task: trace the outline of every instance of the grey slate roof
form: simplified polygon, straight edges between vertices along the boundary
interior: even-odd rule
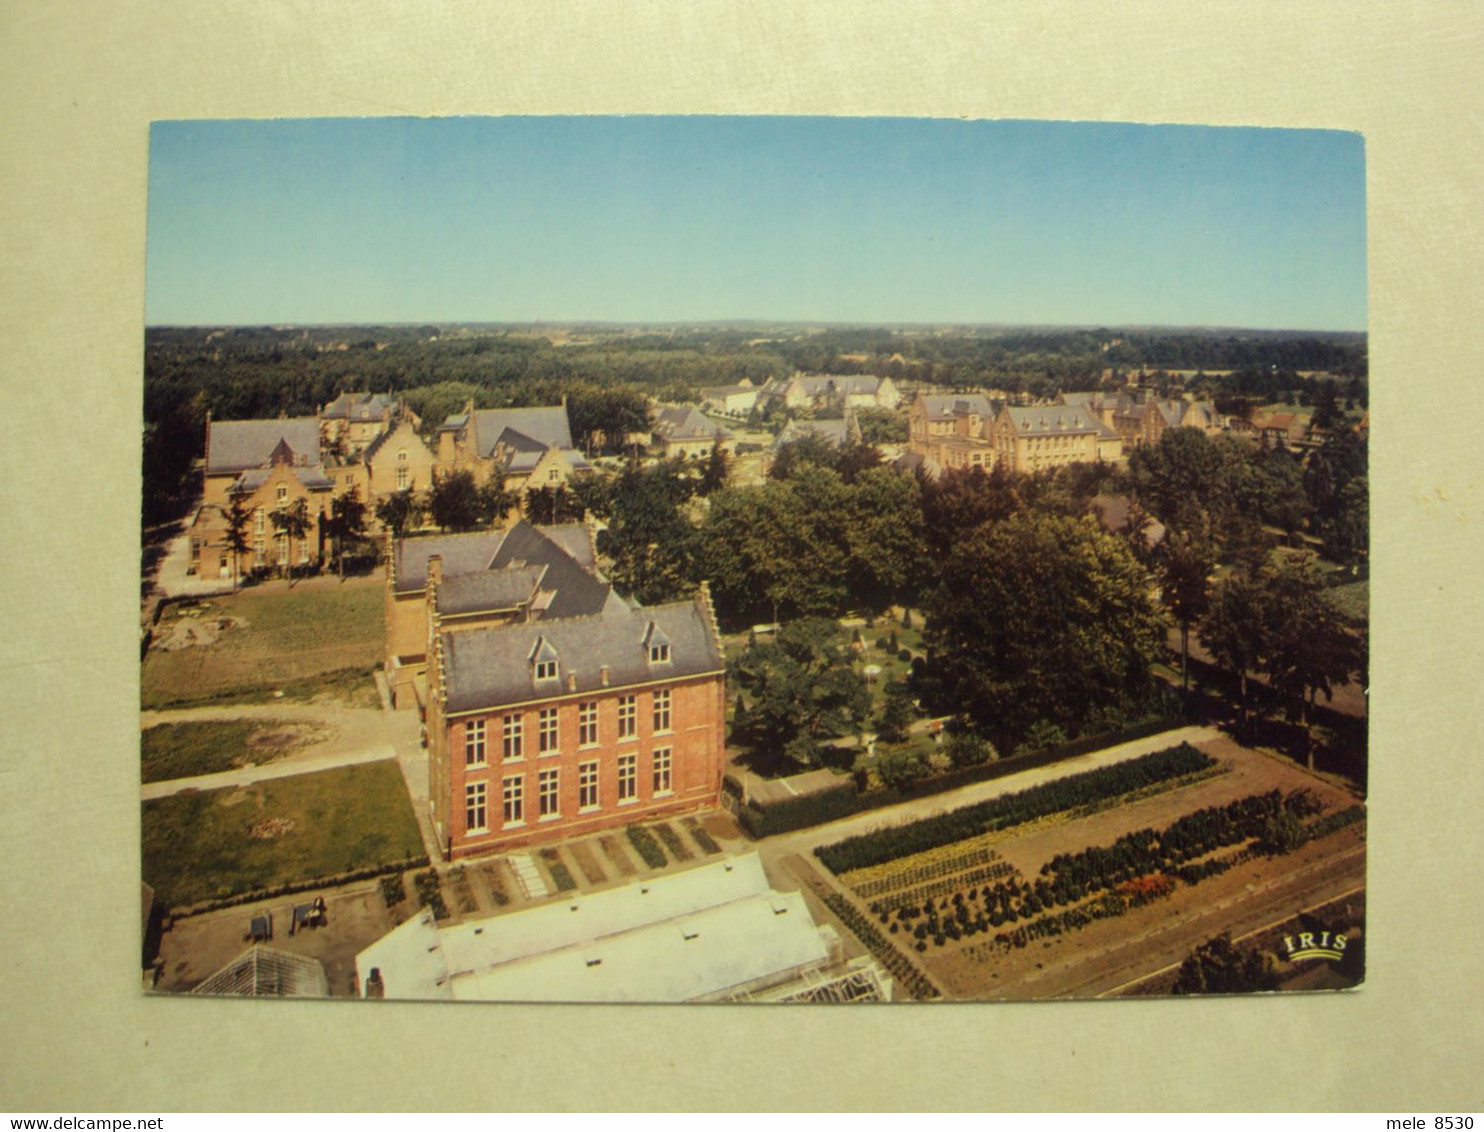
[[[546,568],[541,565],[456,575],[444,580],[438,589],[438,608],[440,612],[453,615],[512,608],[531,601]]]
[[[451,613],[471,612],[477,609],[506,608],[507,586],[519,587],[519,582],[462,582],[455,586],[455,580],[467,575],[484,576],[534,570],[550,600],[538,614],[543,619],[594,614],[605,608],[612,587],[598,574],[592,540],[580,523],[540,528],[521,520],[508,530],[404,539],[396,541],[393,550],[396,593],[418,592],[426,588],[428,561],[434,555],[441,555],[444,581],[440,590],[439,609]],[[476,604],[488,600],[496,604]]]
[[[505,535],[502,530],[401,539],[394,542],[393,561],[396,593],[422,591],[426,586],[429,559],[435,555],[441,555],[444,578],[486,570]]]
[[[863,394],[874,395],[879,391],[882,379],[873,375],[801,375],[792,379],[797,388],[806,395],[811,397],[842,396],[853,394]]]
[[[723,439],[730,435],[728,431],[711,421],[695,408],[690,406],[668,406],[660,409],[655,419],[653,430],[668,440],[682,441]]]
[[[315,417],[266,420],[211,421],[208,426],[206,474],[220,474],[238,472],[265,464],[280,443],[285,443],[299,461],[309,464],[320,464],[319,443],[319,422]]]
[[[489,565],[491,570],[502,570],[512,566],[540,566],[545,568],[541,581],[542,592],[555,594],[541,613],[541,620],[596,614],[605,607],[611,588],[595,571],[573,558],[562,544],[547,536],[543,529],[522,521],[506,532]]]
[[[330,419],[371,420],[380,418],[385,410],[390,409],[395,410],[397,401],[387,394],[344,392],[322,409],[322,417]]]
[[[292,470],[301,485],[307,490],[316,492],[330,490],[334,485],[323,473],[322,469],[318,464],[305,467],[292,465]],[[271,466],[251,468],[243,472],[232,485],[229,490],[234,493],[256,491],[268,479],[273,470]]]
[[[601,614],[469,630],[441,635],[448,711],[452,713],[525,702],[552,691],[552,683],[544,680],[538,690],[530,660],[539,641],[548,645],[557,653],[559,690],[567,693],[569,677],[575,675],[578,692],[590,692],[602,688],[601,667],[610,669],[609,687],[620,687],[667,678],[680,678],[723,670],[724,664],[709,613],[700,599],[634,610],[615,599],[606,603]],[[670,661],[651,664],[643,642],[652,623],[670,642]]]
[[[507,429],[513,430],[545,447],[572,448],[573,444],[566,406],[559,406],[480,410],[475,411],[472,422],[477,442],[477,453],[482,459],[491,455],[497,441]]]
[[[918,399],[923,403],[930,420],[947,420],[971,413],[976,413],[984,417],[993,417],[997,411],[995,404],[985,394],[951,394],[947,395],[925,394]]]
[[[1083,406],[1051,406],[1009,407],[1005,411],[1009,413],[1019,436],[1039,436],[1089,432],[1101,435],[1102,423]]]
[[[787,422],[774,441],[773,448],[777,449],[786,444],[795,442],[811,436],[835,447],[840,447],[848,441],[848,422],[842,418],[837,420],[814,420],[810,421],[792,420]]]

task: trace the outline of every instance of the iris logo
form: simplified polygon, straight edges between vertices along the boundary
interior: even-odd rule
[[[1299,961],[1322,958],[1336,960],[1342,959],[1348,939],[1344,933],[1333,934],[1327,930],[1319,933],[1305,932],[1298,934],[1297,938],[1285,935],[1283,941],[1287,959],[1291,961]]]

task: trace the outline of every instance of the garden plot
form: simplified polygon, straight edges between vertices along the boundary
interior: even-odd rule
[[[1189,774],[1190,755],[1149,765],[1145,771],[1187,772],[1149,782],[1138,790],[1109,798],[1114,804],[1043,813],[1056,799],[1029,792],[975,815],[991,826],[1008,814],[1026,819],[955,841],[932,844],[934,832],[973,831],[974,823],[947,814],[920,831],[906,826],[891,839],[860,839],[820,851],[824,863],[862,863],[838,875],[873,931],[916,956],[926,972],[954,997],[1021,997],[1034,993],[1059,993],[1044,976],[1048,950],[1068,969],[1134,939],[1137,931],[1172,915],[1197,914],[1212,901],[1232,903],[1255,890],[1277,886],[1287,873],[1323,867],[1328,856],[1357,845],[1364,813],[1351,796],[1277,761],[1220,740],[1207,746],[1222,756],[1211,771]],[[1128,780],[1107,776],[1060,788],[1085,796],[1098,785],[1109,790]],[[892,857],[892,845],[930,847]]]

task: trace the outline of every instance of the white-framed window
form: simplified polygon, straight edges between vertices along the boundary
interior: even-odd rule
[[[504,826],[524,824],[524,779],[520,777],[506,777],[502,783],[503,796],[502,815]]]
[[[286,485],[281,484],[276,487],[276,498],[277,502],[282,503],[286,502],[288,493],[288,489]]]
[[[637,736],[637,697],[633,694],[621,696],[618,701],[618,739],[629,739]]]
[[[507,760],[520,760],[523,756],[523,717],[517,713],[504,716],[502,723],[502,757]]]
[[[308,541],[301,538],[299,548],[299,564],[306,564],[310,559]]]
[[[538,814],[540,818],[552,818],[560,816],[559,795],[560,768],[552,768],[538,772]]]
[[[621,754],[617,761],[618,776],[617,781],[619,803],[636,801],[638,796],[637,785],[637,766],[638,758],[636,753]]]
[[[599,807],[599,762],[595,760],[579,764],[579,810],[591,810]]]
[[[261,536],[265,534],[266,530],[266,512],[260,507],[255,509],[254,514],[254,531],[256,535]]]
[[[410,472],[408,468],[404,466],[398,466],[396,470],[396,486],[398,490],[404,490],[409,486],[410,480]]]
[[[561,468],[551,468],[548,473],[548,482],[558,482],[561,478]]]
[[[535,676],[536,680],[556,679],[558,675],[558,662],[554,660],[545,660],[536,662],[535,669]]]
[[[464,745],[466,766],[477,766],[486,764],[486,720],[471,720],[465,724],[464,735]]]
[[[470,832],[481,832],[487,830],[487,784],[481,781],[466,784],[465,790],[466,808],[466,830]]]
[[[397,462],[400,464],[406,464],[409,458],[407,449],[399,449],[397,453]]]
[[[554,707],[540,709],[539,715],[538,748],[539,753],[543,755],[556,753],[559,746],[558,708]]]
[[[655,749],[652,756],[653,768],[653,794],[669,794],[672,790],[672,749],[667,747]]]
[[[668,662],[670,658],[670,648],[668,643],[652,643],[649,648],[649,658],[651,663],[659,663]]]
[[[579,745],[584,747],[597,745],[599,741],[598,702],[586,702],[579,704]]]
[[[671,727],[671,691],[667,689],[660,689],[653,694],[653,731],[658,732],[670,731]]]

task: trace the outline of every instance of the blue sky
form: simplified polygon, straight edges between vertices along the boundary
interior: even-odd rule
[[[680,321],[746,318],[859,322],[1146,323],[1361,331],[1366,325],[1364,154],[1360,135],[1325,131],[1042,122],[800,118],[574,117],[163,122],[151,133],[146,318],[149,325],[441,321]]]

